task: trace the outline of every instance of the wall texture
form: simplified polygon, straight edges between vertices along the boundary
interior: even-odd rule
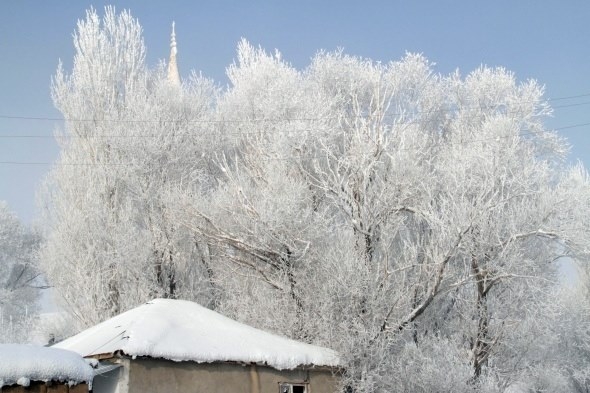
[[[177,362],[153,359],[136,359],[129,362],[129,370],[128,393],[139,393],[162,392],[176,393],[193,392],[220,393],[278,393],[280,382],[307,383],[309,388],[308,393],[333,393],[337,391],[338,383],[337,378],[327,369],[300,369],[279,371],[269,367],[263,366],[227,363],[200,364],[192,362]]]

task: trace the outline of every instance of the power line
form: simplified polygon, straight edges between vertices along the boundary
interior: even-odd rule
[[[63,122],[63,121],[87,123],[93,122],[98,123],[178,123],[183,121],[181,120],[143,119],[86,119],[82,118],[78,119],[59,117],[21,116],[0,114],[0,119],[15,120],[57,121]],[[335,120],[339,117],[316,117],[288,118],[284,117],[282,118],[255,118],[235,120],[220,119],[198,120],[192,120],[185,123],[218,124],[235,124],[261,122],[300,121],[319,121],[332,119]],[[385,115],[385,117],[392,117],[408,115],[430,114],[450,112],[457,112],[458,109],[477,109],[482,108],[481,104],[459,108],[452,108],[436,109],[425,111],[415,111],[408,113],[390,113]],[[586,97],[590,97],[590,93],[579,94],[546,99],[547,102],[552,101],[558,101]],[[553,109],[572,107],[590,104],[590,102],[583,102],[581,103],[576,103],[553,106]],[[499,101],[498,103],[484,105],[483,108],[493,108],[505,104]],[[370,115],[357,115],[348,117],[352,118],[365,118]],[[521,103],[532,103],[537,101],[521,101]],[[543,104],[543,101],[538,102]]]
[[[118,134],[104,134],[100,135],[90,135],[86,136],[70,135],[60,135],[59,138],[76,138],[85,139],[108,138],[159,138],[165,135],[160,134],[156,135],[148,134],[124,135]],[[8,135],[0,135],[0,139],[53,139],[57,137],[51,135],[42,135],[28,134],[20,135],[10,134]],[[316,121],[336,119],[335,117],[321,117],[319,118],[285,118],[273,120],[274,119],[258,119],[270,122],[284,122],[309,121]],[[189,121],[188,124],[199,123],[203,123],[232,124],[252,122],[256,119],[245,119],[243,120],[215,120]],[[286,129],[274,130],[275,133],[290,133],[310,131],[315,131],[311,128]],[[237,132],[224,132],[223,136],[240,136],[259,133],[259,131],[241,131]],[[391,124],[398,126],[402,125],[419,124],[422,119],[414,120],[402,121]],[[590,105],[590,101],[586,102],[556,106],[553,109],[585,105]],[[104,120],[115,123],[140,122],[133,120]],[[468,119],[481,117],[480,113],[469,116],[461,116],[460,119]],[[350,116],[349,118],[368,118],[369,115]],[[519,110],[513,110],[503,114],[511,114],[519,112]],[[170,120],[160,122],[167,123],[181,122]],[[145,120],[141,122],[157,122],[157,120]],[[182,131],[176,134],[178,136],[184,135]],[[392,117],[396,114],[390,114],[386,117]],[[204,130],[194,130],[194,132],[201,132]],[[446,110],[451,113],[454,110]]]
[[[437,145],[445,145],[449,146],[458,145],[466,145],[483,142],[512,138],[518,135],[508,135],[506,136],[496,136],[492,137],[461,141],[440,143]],[[531,131],[523,131],[518,134],[519,137],[542,134],[567,129],[590,126],[590,122],[587,122],[558,127],[551,130]],[[134,167],[135,165],[124,163],[59,163],[59,165],[90,167],[94,166],[117,167]],[[34,162],[12,161],[0,161],[0,165],[52,165],[56,162]],[[292,159],[288,157],[280,158],[260,158],[259,161],[283,161]],[[181,161],[175,161],[174,164],[183,164],[192,163],[195,161],[189,161],[183,160]],[[403,149],[399,149],[396,151],[407,151],[413,148],[405,148]],[[313,158],[306,158],[306,160],[315,159]],[[356,154],[355,156],[359,156],[362,154]]]
[[[550,108],[554,109],[558,109],[572,107],[588,105],[590,104],[590,100],[586,102],[576,103],[568,104],[553,106]]]
[[[559,131],[567,129],[576,128],[577,128],[590,125],[590,123],[577,123],[579,124],[568,125],[570,126],[565,126],[561,127],[553,128],[554,131]]]
[[[584,93],[582,94],[567,96],[552,98],[548,98],[547,101],[555,101],[572,99],[584,97],[589,97],[590,95],[590,93]]]

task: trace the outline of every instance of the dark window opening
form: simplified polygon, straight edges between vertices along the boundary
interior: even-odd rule
[[[279,393],[308,393],[307,384],[303,384],[299,383],[300,384],[292,383],[280,383],[279,386]]]
[[[305,393],[305,386],[301,385],[296,385],[292,386],[292,393]]]

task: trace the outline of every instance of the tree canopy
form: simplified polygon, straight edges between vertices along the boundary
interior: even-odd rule
[[[71,73],[59,67],[52,86],[54,102],[67,121],[61,134],[62,152],[45,185],[46,239],[41,254],[44,270],[80,327],[93,324],[154,297],[191,299],[252,325],[341,351],[346,363],[342,386],[351,391],[469,392],[528,388],[566,391],[588,386],[587,362],[551,364],[547,352],[568,320],[561,312],[573,304],[560,295],[559,266],[564,257],[582,265],[588,260],[590,192],[588,172],[580,165],[566,165],[567,141],[543,124],[551,109],[537,81],[520,82],[506,69],[482,67],[468,74],[438,75],[425,57],[415,54],[384,64],[338,52],[319,52],[305,69],[295,69],[276,52],[271,54],[243,40],[239,43],[236,61],[226,69],[231,85],[224,90],[194,71],[180,86],[169,82],[164,64],[148,68],[139,24],[129,13],[107,8],[102,20],[93,9],[80,21],[74,39],[76,53]],[[588,341],[582,341],[578,350],[586,351]]]
[[[24,226],[4,201],[0,201],[0,342],[23,342],[27,340],[38,310],[39,291],[40,281],[36,255],[39,245],[40,239],[37,233]]]

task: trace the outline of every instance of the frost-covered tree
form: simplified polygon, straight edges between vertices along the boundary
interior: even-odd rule
[[[574,282],[566,283],[560,291],[554,294],[553,306],[543,311],[549,316],[540,320],[548,321],[540,325],[529,323],[529,334],[523,336],[521,340],[534,348],[538,356],[542,360],[532,367],[521,383],[538,390],[567,391],[578,393],[590,392],[590,329],[590,298],[588,268],[586,264],[580,269]],[[534,340],[531,336],[535,334],[543,340]]]
[[[409,54],[399,61],[383,64],[337,52],[320,52],[304,70],[296,70],[277,53],[270,54],[243,41],[238,46],[237,61],[228,68],[229,88],[222,92],[195,73],[180,86],[168,82],[163,66],[150,70],[144,63],[140,27],[126,12],[118,16],[109,8],[102,22],[92,10],[78,28],[74,69],[68,76],[60,67],[53,86],[54,101],[67,120],[62,155],[49,178],[46,193],[48,236],[41,255],[49,277],[83,325],[95,322],[157,295],[197,300],[245,322],[291,337],[340,350],[343,358],[343,389],[359,392],[499,392],[518,388],[566,390],[585,383],[585,366],[570,362],[562,367],[548,367],[548,352],[558,353],[559,306],[573,304],[559,300],[558,261],[566,255],[576,263],[587,262],[590,241],[590,182],[583,166],[566,166],[567,143],[556,133],[546,129],[543,120],[552,112],[543,97],[543,88],[533,81],[518,82],[513,74],[501,68],[480,68],[468,74],[437,75],[424,56]]]
[[[0,342],[26,342],[28,338],[38,311],[38,304],[41,282],[38,271],[36,253],[38,249],[40,239],[38,235],[23,225],[14,213],[10,211],[6,202],[0,200]]]
[[[223,253],[225,269],[220,275],[227,294],[222,308],[241,319],[295,337],[335,347],[345,355],[347,386],[357,391],[394,391],[402,385],[405,391],[458,391],[458,384],[467,391],[490,389],[502,390],[536,364],[533,350],[515,353],[513,346],[531,322],[525,309],[544,310],[551,301],[546,294],[555,290],[556,260],[566,253],[585,259],[588,229],[580,224],[587,221],[588,203],[588,178],[583,168],[565,168],[563,161],[567,148],[561,137],[543,127],[543,118],[551,112],[542,98],[542,88],[533,82],[517,83],[513,75],[502,69],[480,68],[462,79],[459,75],[437,76],[423,57],[412,55],[386,66],[338,53],[320,53],[305,72],[295,71],[279,57],[241,43],[237,63],[228,69],[232,86],[218,106],[229,122],[221,124],[239,139],[234,155],[220,161],[223,172],[219,187],[210,202],[197,201],[183,205],[177,217],[198,234],[209,238]],[[443,363],[455,364],[448,388],[438,387],[436,365]],[[431,357],[431,366],[419,359]]]
[[[154,297],[183,297],[198,300],[212,297],[199,286],[202,268],[192,263],[197,247],[195,237],[168,219],[166,190],[179,184],[195,187],[195,179],[206,178],[201,152],[207,151],[204,143],[211,134],[195,132],[194,123],[203,120],[214,94],[212,84],[195,74],[181,86],[173,85],[167,80],[163,65],[150,70],[145,64],[145,49],[140,25],[127,11],[117,15],[113,8],[106,8],[103,19],[93,10],[88,11],[86,19],[79,22],[74,41],[76,52],[72,71],[68,74],[60,65],[53,81],[52,92],[55,104],[66,120],[65,129],[58,135],[63,147],[59,161],[48,177],[43,196],[46,218],[47,239],[41,252],[44,269],[59,297],[81,326],[88,326]]]

